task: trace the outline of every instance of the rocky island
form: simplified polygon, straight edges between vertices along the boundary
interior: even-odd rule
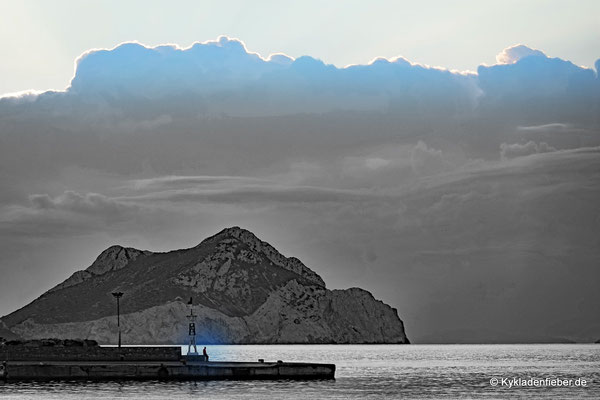
[[[187,300],[193,297],[197,316],[197,339],[199,343],[217,344],[348,343],[410,343],[396,309],[376,299],[364,289],[329,290],[320,276],[296,258],[283,256],[272,246],[256,237],[252,232],[236,227],[223,230],[192,248],[159,253],[118,246],[113,246],[102,252],[89,268],[79,271],[26,306],[0,319],[1,336],[13,336],[25,339],[37,339],[53,337],[95,340],[103,344],[115,343],[117,327],[115,304],[111,292],[125,292],[121,304],[121,326],[124,344],[185,344],[187,339]]]

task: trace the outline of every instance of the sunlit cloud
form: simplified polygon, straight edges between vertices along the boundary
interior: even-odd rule
[[[547,57],[541,50],[533,49],[521,44],[517,44],[504,49],[503,51],[496,56],[497,63],[502,64],[513,64],[522,59],[526,57],[534,56],[541,57]]]

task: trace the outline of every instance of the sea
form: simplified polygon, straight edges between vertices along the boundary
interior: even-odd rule
[[[478,398],[501,399],[505,398],[550,399],[600,399],[600,344],[527,344],[493,345],[234,345],[206,346],[212,360],[257,361],[260,357],[270,362],[276,360],[333,363],[337,365],[336,380],[304,381],[208,381],[184,382],[138,381],[90,382],[0,383],[0,399],[7,399],[209,399],[435,399]]]

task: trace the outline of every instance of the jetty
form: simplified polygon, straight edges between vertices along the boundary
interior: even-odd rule
[[[230,379],[234,380],[315,379],[335,379],[335,364],[308,363],[275,361],[270,362],[260,359],[256,362],[218,361],[210,361],[205,347],[202,354],[198,353],[196,339],[196,315],[193,311],[193,298],[189,300],[188,348],[187,355],[182,355],[182,349],[178,346],[122,346],[120,316],[120,302],[123,292],[114,292],[117,308],[118,347],[99,346],[96,340],[51,339],[0,341],[0,381],[42,381],[65,380],[219,380]]]
[[[315,379],[335,379],[335,364],[306,363],[260,360],[256,362],[211,361],[202,355],[182,355],[180,346],[126,347],[107,347],[94,345],[93,341],[62,341],[65,345],[48,345],[43,341],[31,341],[20,344],[5,343],[2,347],[0,355],[0,381],[102,380],[257,380],[298,379],[304,380]]]

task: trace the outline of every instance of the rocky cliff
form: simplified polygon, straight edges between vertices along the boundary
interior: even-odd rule
[[[193,296],[197,316],[197,340],[202,343],[409,343],[395,309],[377,300],[368,292],[362,289],[328,290],[320,276],[295,258],[288,258],[247,230],[233,226],[189,249],[158,253],[114,246],[102,252],[88,269],[79,271],[26,306],[2,318],[2,326],[24,339],[55,337],[91,339],[104,343],[114,343],[117,330],[113,292],[120,291],[126,293],[121,300],[121,320],[124,344],[186,343],[188,299]]]

